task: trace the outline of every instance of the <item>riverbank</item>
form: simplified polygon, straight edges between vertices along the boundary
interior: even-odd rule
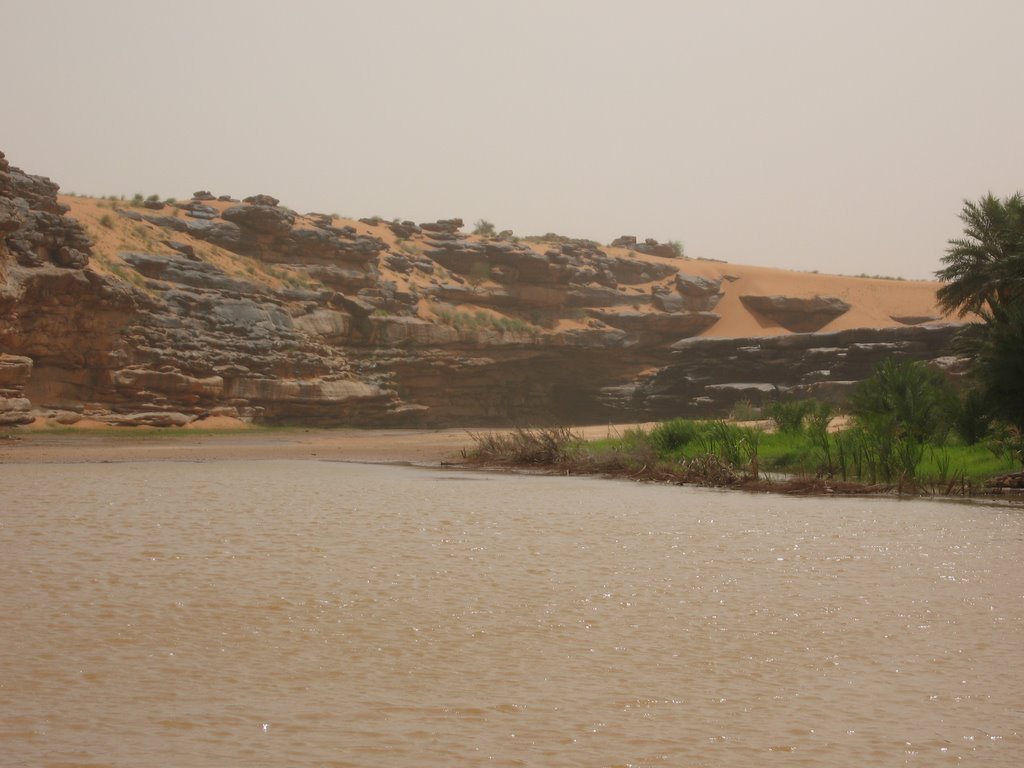
[[[459,428],[435,430],[399,429],[371,430],[343,429],[267,428],[238,424],[218,425],[218,429],[93,427],[85,428],[42,428],[16,429],[0,433],[0,463],[15,464],[46,463],[101,463],[143,461],[196,461],[203,462],[236,460],[315,459],[375,463],[402,463],[431,466],[463,462],[461,451],[473,447],[472,430]],[[574,432],[588,439],[598,439],[639,426],[633,424],[576,428]]]
[[[549,474],[595,475],[645,482],[707,486],[755,492],[795,495],[928,495],[1022,499],[1021,491],[1013,488],[996,489],[964,482],[926,487],[839,481],[829,477],[786,476],[770,473],[750,478],[706,456],[683,474],[678,466],[669,468],[659,462],[635,466],[620,461],[574,462],[569,466],[559,462],[513,461],[479,456],[477,438],[482,435],[514,435],[514,430],[437,429],[386,429],[382,430],[257,427],[239,422],[217,423],[211,428],[119,428],[102,425],[86,425],[73,428],[38,427],[0,432],[0,464],[76,464],[87,463],[260,461],[305,459],[377,464],[403,464],[427,467],[458,465],[469,469],[527,471]],[[651,429],[652,424],[620,424],[571,428],[572,435],[588,442],[620,437],[637,428]]]
[[[474,435],[475,446],[462,454],[472,466],[528,469],[562,475],[595,475],[678,485],[690,485],[795,495],[881,495],[967,497],[990,496],[1020,497],[1024,484],[1024,474],[1018,471],[1000,472],[1015,466],[1011,458],[989,457],[982,446],[930,446],[930,461],[939,468],[937,473],[920,472],[925,445],[911,465],[880,464],[873,446],[858,445],[859,434],[853,440],[834,435],[822,424],[817,432],[764,430],[764,425],[748,426],[718,422],[675,420],[657,425],[653,430],[632,430],[599,440],[564,427],[492,432]],[[988,471],[977,471],[981,461]]]

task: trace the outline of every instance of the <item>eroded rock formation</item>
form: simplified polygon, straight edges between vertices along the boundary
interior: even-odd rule
[[[769,296],[743,295],[739,298],[747,308],[756,313],[765,317],[790,331],[802,333],[818,331],[834,319],[848,311],[851,307],[848,303],[836,297],[815,296],[811,298],[803,298],[775,295]]]
[[[853,385],[869,376],[878,362],[888,356],[934,361],[941,367],[947,367],[956,361],[947,357],[957,325],[933,325],[907,328],[859,329],[830,333],[805,333],[771,337],[743,338],[696,338],[682,340],[672,345],[673,360],[653,374],[627,389],[609,390],[608,395],[626,408],[631,402],[636,411],[661,419],[677,415],[726,415],[738,401],[746,400],[758,404],[783,397],[809,397],[841,403]]]
[[[31,412],[31,403],[24,395],[24,387],[30,377],[32,369],[32,362],[31,358],[0,353],[0,426],[15,426],[32,422],[35,418]]]
[[[715,413],[748,388],[764,393],[850,380],[867,374],[871,362],[892,351],[922,357],[937,355],[950,332],[929,327],[853,332],[834,340],[797,336],[768,340],[684,340],[714,328],[720,299],[736,276],[686,274],[686,261],[637,256],[658,243],[621,243],[628,253],[587,240],[551,235],[526,241],[464,235],[460,218],[421,223],[372,219],[343,224],[324,214],[297,214],[267,194],[236,200],[201,190],[193,200],[153,208],[108,202],[96,233],[127,244],[95,252],[87,232],[57,199],[57,184],[11,167],[0,158],[0,424],[25,423],[35,411],[67,424],[86,415],[112,424],[176,426],[213,414],[282,423],[443,426],[548,422],[596,422],[679,413]],[[846,309],[840,300],[743,296],[753,309],[791,329],[817,328]]]

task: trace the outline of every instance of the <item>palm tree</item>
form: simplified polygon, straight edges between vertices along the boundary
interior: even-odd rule
[[[937,292],[938,303],[947,313],[957,309],[960,316],[973,312],[998,319],[1004,307],[1024,300],[1024,196],[1019,192],[1001,201],[990,193],[976,202],[966,201],[960,216],[964,224],[964,237],[949,240],[949,246],[942,260],[946,266],[935,273],[945,284]]]
[[[877,365],[871,377],[860,382],[853,390],[849,399],[851,412],[868,431],[887,434],[890,438],[907,437],[918,443],[926,442],[942,431],[945,406],[952,396],[950,385],[940,373],[923,362],[903,358],[889,357]]]
[[[1024,437],[1024,303],[1018,302],[1007,305],[1001,309],[1001,321],[990,323],[978,350],[976,374],[981,383],[983,396],[997,414],[1018,429],[1019,433]]]
[[[946,283],[936,292],[939,303],[947,312],[957,310],[960,315],[975,313],[983,322],[967,325],[958,336],[958,346],[975,359],[974,375],[978,381],[982,404],[991,415],[1014,426],[1019,436],[1024,437],[1024,195],[1019,192],[1001,201],[990,193],[976,202],[966,201],[960,217],[964,224],[964,237],[951,240],[943,261],[947,266],[935,274]]]

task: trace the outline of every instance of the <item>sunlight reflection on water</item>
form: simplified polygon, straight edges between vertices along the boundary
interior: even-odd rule
[[[977,505],[870,499],[786,498],[586,479],[472,474],[385,466],[285,461],[0,467],[3,642],[0,646],[0,750],[11,764],[200,765],[714,765],[932,765],[940,757],[1016,766],[1021,749],[1024,520],[1018,510]]]

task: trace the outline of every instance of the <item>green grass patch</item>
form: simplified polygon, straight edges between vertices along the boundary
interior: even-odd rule
[[[560,472],[623,475],[645,479],[724,486],[734,485],[790,491],[828,490],[852,493],[888,489],[929,494],[972,494],[983,488],[987,479],[1019,469],[1020,463],[1011,451],[996,443],[967,445],[953,438],[944,442],[880,444],[862,429],[855,428],[832,434],[825,432],[826,419],[820,418],[801,428],[770,432],[720,421],[671,419],[648,430],[638,429],[586,442],[566,431],[520,430],[511,437],[473,435],[479,448],[465,453],[467,459],[481,463],[545,465]],[[546,446],[543,450],[531,447],[535,442]]]

